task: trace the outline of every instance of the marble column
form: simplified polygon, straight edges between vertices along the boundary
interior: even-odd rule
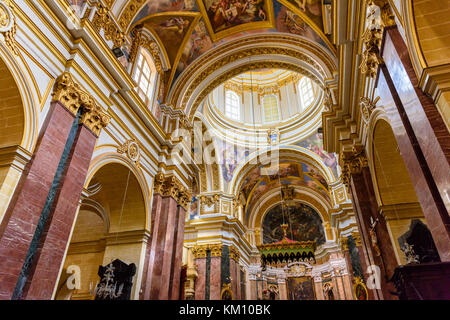
[[[110,118],[95,102],[93,98],[76,84],[69,73],[66,72],[55,80],[52,102],[45,121],[42,126],[36,149],[17,187],[0,227],[0,299],[51,299],[72,227],[75,218],[82,189],[97,138],[102,128],[109,124]]]
[[[409,173],[429,228],[442,261],[450,261],[450,217],[448,213],[450,209],[450,198],[448,192],[450,184],[450,139],[448,130],[433,100],[418,87],[419,82],[412,67],[407,48],[396,26],[385,29],[383,45],[381,49],[381,54],[385,63],[381,65],[377,87],[377,91],[381,98],[380,103],[385,109],[388,116],[401,153]]]
[[[70,154],[63,180],[51,211],[51,216],[48,221],[49,227],[44,231],[43,238],[43,244],[38,248],[32,272],[28,278],[24,291],[23,299],[51,299],[52,295],[60,269],[60,266],[63,262],[65,251],[69,238],[72,226],[75,221],[75,215],[78,207],[78,203],[86,177],[91,159],[97,139],[96,135],[84,125],[81,124],[75,139],[73,149]]]
[[[202,257],[204,258],[198,258],[195,260],[195,264],[197,269],[198,276],[195,283],[195,300],[205,300],[206,278],[206,257]]]
[[[52,102],[46,120],[41,129],[41,135],[32,159],[27,165],[0,226],[0,299],[11,299],[12,295],[20,274],[43,209],[59,163],[65,147],[75,116],[59,102]]]
[[[288,300],[287,288],[286,283],[286,279],[278,279],[279,297],[280,300]]]
[[[181,266],[183,243],[181,239],[184,238],[184,230],[185,208],[189,202],[190,196],[188,191],[174,175],[166,175],[159,173],[155,178],[155,183],[152,210],[152,237],[151,246],[147,270],[144,273],[146,278],[145,289],[143,297],[146,300],[156,300],[179,299],[180,295],[180,288]]]
[[[355,172],[351,174],[350,188],[355,210],[355,215],[365,253],[368,260],[364,265],[375,265],[379,267],[381,271],[381,290],[377,290],[372,294],[379,299],[394,299],[395,297],[390,293],[393,289],[392,284],[388,282],[393,275],[395,269],[398,265],[385,221],[378,213],[378,207],[375,198],[370,172],[368,167],[362,167],[359,173]],[[379,220],[371,233],[371,216],[373,221]],[[363,273],[367,270],[363,268]]]

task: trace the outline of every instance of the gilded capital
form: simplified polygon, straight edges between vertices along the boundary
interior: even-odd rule
[[[180,205],[187,210],[191,201],[192,195],[189,189],[184,186],[180,180],[173,175],[167,175],[167,176],[162,173],[158,173],[155,177],[154,184],[154,193],[159,194],[164,197],[171,197]]]
[[[230,251],[229,255],[230,253],[230,259],[232,259],[236,261],[237,262],[238,262],[240,257],[240,253],[238,249],[236,247],[232,246],[230,246],[229,253]]]
[[[80,86],[75,82],[69,72],[65,72],[57,78],[54,87],[52,98],[53,101],[58,101],[66,107],[71,112],[75,115],[77,114],[79,109],[81,108],[81,117],[80,122],[84,123],[92,132],[98,136],[102,128],[106,127],[112,118],[103,111],[96,103],[93,97],[89,94],[82,90]]]
[[[342,181],[349,189],[351,174],[357,174],[361,173],[363,168],[368,166],[368,162],[364,151],[364,147],[361,145],[356,145],[350,150],[343,150],[341,153],[341,159],[343,164],[342,167]]]

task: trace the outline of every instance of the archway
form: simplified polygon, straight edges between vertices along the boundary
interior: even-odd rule
[[[0,151],[2,155],[11,157],[19,151],[25,132],[25,119],[23,103],[19,89],[13,76],[5,62],[0,57],[0,82],[2,85],[0,91]],[[14,191],[17,182],[21,173],[13,168],[12,163],[0,166],[0,222],[1,222],[9,200]]]
[[[373,138],[371,148],[371,156],[370,158],[375,191],[379,208],[386,222],[386,226],[389,233],[391,244],[394,249],[398,265],[406,264],[407,260],[405,255],[402,251],[403,242],[399,239],[410,230],[412,220],[419,220],[425,223],[423,212],[417,197],[403,158],[399,151],[398,145],[391,127],[389,123],[383,119],[379,119],[375,124],[373,132]]]
[[[95,299],[95,287],[99,279],[97,273],[100,265],[106,265],[118,258],[128,264],[135,263],[137,271],[133,278],[133,284],[131,299],[138,299],[149,233],[146,227],[146,209],[144,197],[140,184],[134,173],[125,165],[117,163],[108,163],[97,170],[91,179],[87,188],[73,229],[70,243],[58,287],[57,299]],[[80,266],[80,289],[67,293],[66,281],[68,276],[67,268],[72,265]]]

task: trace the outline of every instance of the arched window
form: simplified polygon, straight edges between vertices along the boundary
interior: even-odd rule
[[[298,87],[298,91],[300,94],[302,104],[303,108],[304,109],[308,108],[314,101],[315,97],[314,95],[314,91],[311,79],[304,77],[299,83]]]
[[[227,90],[225,94],[225,115],[231,119],[239,121],[240,119],[240,110],[239,99],[238,95],[234,92],[229,90]]]
[[[275,95],[269,95],[264,97],[263,101],[264,113],[264,121],[269,123],[271,122],[280,121],[279,116],[278,101]]]
[[[137,60],[135,67],[134,74],[133,78],[138,85],[137,89],[136,89],[139,95],[148,106],[151,103],[155,87],[156,73],[156,69],[153,60],[147,50],[141,47]]]

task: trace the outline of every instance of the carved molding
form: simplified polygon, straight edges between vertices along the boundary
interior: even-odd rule
[[[360,100],[360,105],[361,111],[363,118],[366,123],[368,122],[371,115],[373,111],[376,107],[377,102],[380,100],[380,97],[378,97],[374,100],[372,100],[366,97],[362,97]]]
[[[157,72],[162,75],[163,71],[160,55],[160,51],[159,47],[156,42],[151,39],[146,35],[142,31],[142,30],[138,28],[134,28],[131,33],[133,40],[132,45],[130,51],[129,62],[134,63],[138,54],[140,48],[142,47],[146,49],[151,55],[154,61]]]
[[[8,1],[0,1],[0,33],[2,33],[4,37],[5,44],[15,55],[19,55],[19,52],[15,38],[17,31],[17,26],[12,4]]]
[[[343,164],[342,167],[342,180],[345,186],[349,188],[351,176],[353,174],[357,174],[361,173],[363,168],[368,166],[368,162],[364,151],[364,147],[361,145],[356,145],[350,150],[343,150],[341,153],[341,159]]]
[[[230,246],[229,250],[230,258],[231,259],[236,260],[234,261],[239,262],[240,254],[239,250],[235,247],[234,246]]]
[[[195,259],[206,258],[207,256],[207,251],[210,251],[210,256],[213,257],[221,257],[222,255],[222,249],[223,245],[221,244],[207,244],[205,245],[197,245],[193,247],[192,252],[193,254]]]
[[[362,38],[364,45],[364,50],[362,54],[362,61],[360,65],[360,69],[363,74],[372,78],[375,78],[379,64],[383,63],[383,60],[379,52],[379,48],[381,44],[382,38],[382,29],[373,29],[367,28],[362,36]]]
[[[109,41],[113,41],[114,45],[114,48],[122,46],[125,42],[125,33],[121,31],[119,27],[118,27],[113,19],[109,9],[98,2],[96,11],[93,19],[92,24],[98,33],[103,29],[104,31],[104,35],[105,39]]]
[[[126,155],[129,159],[135,163],[136,167],[140,167],[140,162],[139,164],[141,154],[140,147],[135,138],[128,140],[116,149],[119,154],[126,154]]]
[[[175,176],[171,175],[166,176],[162,173],[158,173],[155,177],[154,186],[154,193],[159,194],[164,197],[171,197],[182,207],[187,210],[191,201],[192,196],[191,191],[182,184]]]
[[[82,111],[80,122],[84,123],[93,133],[99,136],[101,129],[107,126],[111,119],[111,117],[102,110],[96,103],[92,96],[81,89],[79,85],[73,81],[72,75],[68,72],[65,72],[57,78],[55,84],[52,96],[54,101],[58,101],[66,107],[71,112],[76,115],[81,107]]]

